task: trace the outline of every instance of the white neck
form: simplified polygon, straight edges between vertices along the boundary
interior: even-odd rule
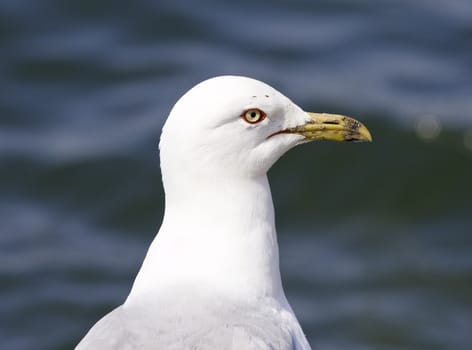
[[[284,298],[280,277],[278,249],[274,219],[274,212],[268,180],[265,175],[256,178],[244,179],[238,178],[219,181],[207,181],[205,185],[199,184],[198,189],[183,185],[179,187],[166,183],[166,208],[163,222],[158,234],[152,243],[127,300],[132,300],[136,296],[145,294],[152,297],[171,292],[173,287],[181,285],[190,288],[199,287],[223,293],[231,297],[249,299],[267,296],[277,298]]]

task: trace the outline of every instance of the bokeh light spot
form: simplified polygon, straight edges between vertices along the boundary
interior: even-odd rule
[[[430,142],[437,138],[440,135],[442,127],[440,120],[436,116],[432,115],[426,115],[421,117],[420,117],[416,124],[416,132],[419,138],[427,142]]]
[[[465,148],[472,152],[472,129],[470,129],[465,132],[463,140],[464,144]]]

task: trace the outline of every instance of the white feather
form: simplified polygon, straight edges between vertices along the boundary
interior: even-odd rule
[[[280,277],[278,249],[272,200],[266,173],[276,160],[285,152],[302,141],[302,137],[289,133],[267,138],[275,132],[304,123],[307,117],[301,109],[280,93],[266,84],[249,78],[227,76],[214,78],[199,84],[182,97],[173,108],[164,127],[160,142],[161,166],[166,197],[163,223],[147,254],[126,302],[98,322],[78,346],[77,350],[104,349],[310,349],[306,339],[285,297]],[[259,108],[267,114],[267,118],[254,126],[246,122],[240,116],[247,108]]]

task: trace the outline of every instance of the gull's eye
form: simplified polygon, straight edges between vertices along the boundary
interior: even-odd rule
[[[266,113],[259,109],[255,108],[251,109],[249,109],[243,112],[241,116],[245,121],[251,124],[254,124],[260,122],[266,118]]]

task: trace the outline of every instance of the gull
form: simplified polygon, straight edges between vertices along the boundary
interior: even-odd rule
[[[368,128],[357,120],[343,115],[305,112],[288,98],[270,86],[258,80],[240,76],[219,76],[199,83],[180,98],[172,109],[163,128],[159,145],[162,179],[165,192],[165,211],[161,227],[150,247],[126,301],[96,323],[77,346],[77,350],[189,349],[194,350],[239,349],[306,350],[310,346],[294,313],[286,298],[282,285],[273,204],[267,174],[272,165],[287,151],[297,145],[316,140],[353,141],[372,141]]]

